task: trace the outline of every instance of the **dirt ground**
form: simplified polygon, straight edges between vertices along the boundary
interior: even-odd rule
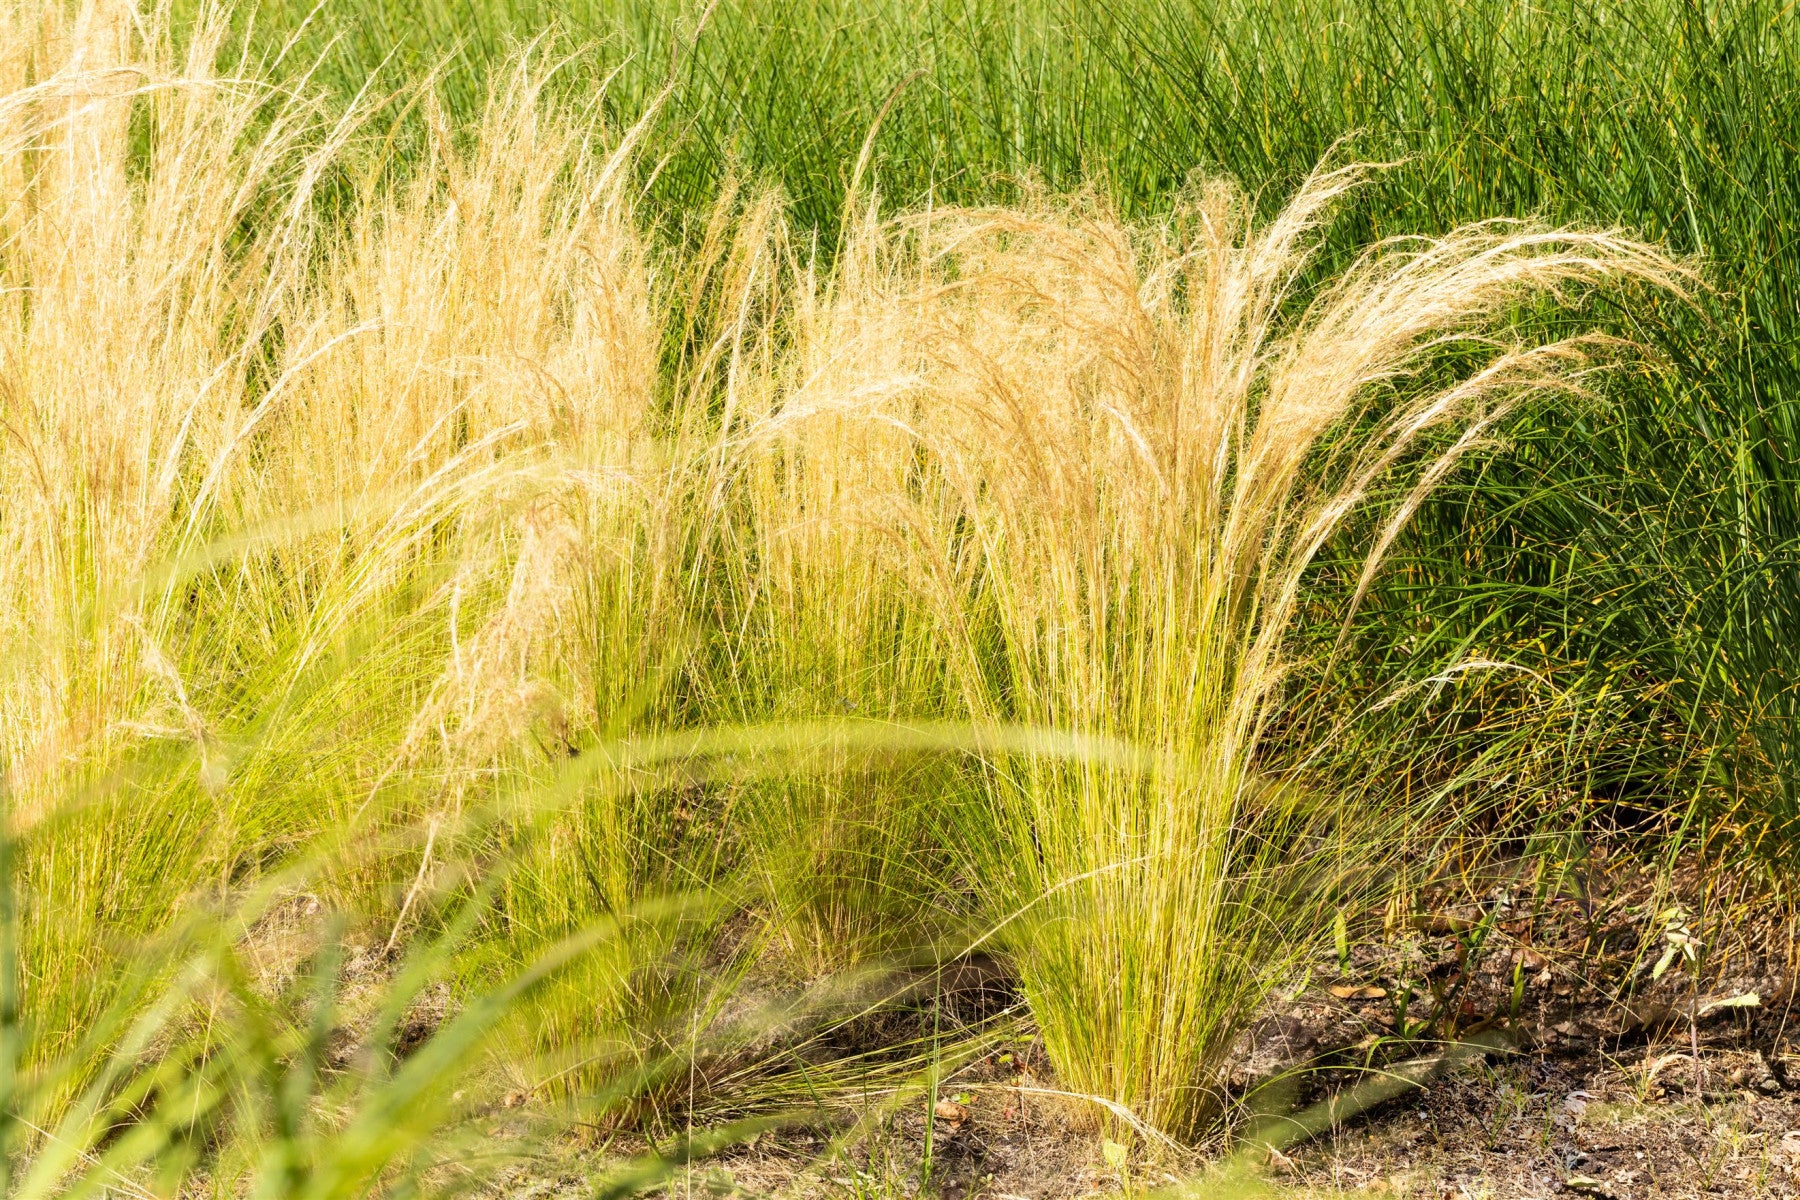
[[[1256,1171],[1278,1195],[1400,1195],[1498,1200],[1564,1194],[1617,1197],[1800,1196],[1800,1078],[1786,1087],[1755,1048],[1715,1032],[1703,1040],[1698,1081],[1688,1045],[1646,1043],[1635,1055],[1527,1053],[1473,1057],[1425,1085],[1282,1153],[1255,1156]],[[942,1196],[949,1200],[1042,1200],[1151,1191],[1199,1176],[1181,1164],[1135,1161],[1120,1172],[1107,1162],[1097,1134],[1074,1127],[1063,1104],[1005,1088],[983,1089],[953,1080],[963,1122],[936,1121],[928,1185],[920,1187],[926,1140],[923,1114],[906,1113],[839,1162],[818,1166],[824,1139],[782,1139],[721,1159],[693,1177],[712,1191],[854,1197]],[[1202,1196],[1231,1195],[1237,1188],[1201,1187]]]
[[[1722,881],[1696,867],[1670,874],[1597,850],[1575,870],[1510,879],[1436,888],[1395,911],[1365,939],[1338,947],[1284,993],[1237,1049],[1232,1085],[1239,1107],[1269,1109],[1271,1093],[1318,1130],[1275,1151],[1239,1149],[1235,1159],[1277,1195],[1404,1195],[1458,1198],[1800,1196],[1800,1033],[1792,1016],[1793,915],[1755,881]],[[1058,1097],[1040,1050],[1028,1042],[1000,1050],[945,1078],[929,1116],[923,1100],[890,1116],[851,1150],[832,1154],[822,1135],[772,1135],[688,1175],[674,1194],[789,1194],[864,1198],[936,1196],[951,1200],[1040,1200],[1149,1191],[1206,1176],[1202,1161],[1107,1150]],[[1234,1195],[1254,1189],[1242,1174],[1203,1187],[1199,1195]]]

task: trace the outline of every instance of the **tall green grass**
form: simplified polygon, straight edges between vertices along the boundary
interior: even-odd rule
[[[744,176],[778,185],[798,223],[834,246],[849,171],[868,135],[883,192],[904,202],[1006,199],[1029,177],[1062,189],[1095,180],[1125,213],[1165,213],[1195,170],[1239,179],[1272,205],[1343,137],[1360,157],[1394,159],[1328,236],[1316,269],[1326,273],[1374,235],[1444,232],[1466,221],[1505,215],[1618,226],[1705,260],[1718,292],[1700,311],[1656,302],[1591,314],[1618,333],[1659,346],[1681,370],[1618,381],[1598,404],[1522,412],[1504,432],[1515,451],[1438,492],[1367,609],[1374,678],[1427,677],[1467,653],[1520,662],[1609,713],[1610,730],[1592,757],[1591,802],[1629,823],[1703,799],[1753,846],[1779,858],[1796,808],[1795,512],[1796,258],[1800,165],[1787,133],[1800,113],[1800,30],[1775,0],[1570,0],[1264,4],[1166,0],[892,0],[874,4],[720,3],[689,50],[703,6],[464,0],[418,8],[342,0],[322,8],[309,46],[337,36],[324,73],[353,89],[381,62],[399,74],[432,65],[466,110],[510,42],[555,28],[604,48],[567,71],[577,93],[610,76],[607,104],[635,113],[673,71],[679,83],[651,140],[659,166],[649,200],[669,232],[692,231],[721,189]],[[302,7],[268,4],[260,18],[271,31],[297,27]]]

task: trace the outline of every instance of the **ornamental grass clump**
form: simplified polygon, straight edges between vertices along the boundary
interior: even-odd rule
[[[363,913],[393,950],[419,926],[443,864],[470,852],[457,823],[632,709],[675,639],[673,574],[684,508],[664,502],[674,454],[648,427],[663,319],[630,201],[634,136],[543,94],[551,65],[523,53],[469,133],[445,129],[424,92],[409,94],[428,153],[417,163],[383,158],[374,102],[333,112],[305,89],[274,86],[266,63],[227,43],[228,13],[209,8],[178,37],[169,7],[25,0],[0,7],[0,564],[0,780],[19,830],[26,996],[48,1054],[73,1039],[118,988],[117,961],[201,894],[235,889],[322,839],[357,839],[364,852],[319,886],[335,904]],[[515,959],[633,895],[638,795],[610,792],[549,821],[537,855],[499,902],[518,930]]]
[[[1152,752],[1155,770],[1126,773],[1095,763],[1017,759],[977,771],[981,803],[957,808],[968,881],[996,921],[1064,1088],[1099,1099],[1109,1120],[1188,1137],[1221,1111],[1220,1065],[1237,1034],[1371,861],[1381,806],[1317,793],[1263,774],[1258,752],[1280,705],[1286,651],[1308,564],[1354,513],[1369,534],[1362,586],[1419,502],[1526,398],[1579,390],[1598,340],[1526,344],[1509,336],[1509,307],[1608,283],[1681,289],[1683,269],[1623,235],[1494,223],[1374,247],[1308,300],[1295,292],[1325,219],[1367,171],[1352,167],[1317,171],[1273,220],[1259,223],[1238,188],[1211,185],[1159,225],[1131,226],[1091,198],[856,220],[834,273],[804,291],[780,390],[744,440],[749,455],[779,462],[787,516],[906,600],[952,677],[953,705],[974,722],[1016,722],[1120,740]]]

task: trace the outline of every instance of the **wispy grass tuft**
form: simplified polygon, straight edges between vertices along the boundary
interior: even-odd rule
[[[1307,848],[1322,836],[1358,856],[1352,808],[1258,776],[1259,744],[1274,715],[1307,565],[1377,486],[1408,480],[1368,545],[1358,595],[1415,509],[1518,403],[1548,393],[1576,391],[1602,342],[1579,339],[1532,345],[1508,337],[1501,318],[1520,301],[1628,281],[1681,293],[1684,271],[1648,247],[1618,236],[1496,223],[1373,248],[1294,317],[1288,305],[1330,210],[1366,173],[1354,167],[1316,173],[1273,221],[1259,223],[1236,188],[1207,186],[1164,224],[1133,228],[1094,199],[858,220],[832,273],[803,293],[770,410],[744,433],[747,485],[788,552],[868,579],[843,595],[860,606],[896,595],[933,649],[906,657],[948,663],[953,701],[973,720],[1050,726],[1151,748],[1159,764],[1146,776],[1078,763],[998,764],[985,776],[969,874],[992,911],[1028,913],[1006,941],[1064,1083],[1126,1105],[1155,1126],[1184,1137],[1219,1111],[1218,1069],[1234,1037],[1308,941],[1346,863]],[[1481,359],[1449,382],[1423,374],[1452,347],[1481,349]]]

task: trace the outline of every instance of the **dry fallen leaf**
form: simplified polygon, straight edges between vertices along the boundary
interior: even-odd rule
[[[1747,992],[1742,994],[1710,1001],[1702,1005],[1696,1014],[1696,1019],[1703,1017],[1714,1011],[1730,1008],[1740,1008],[1759,1007],[1761,1002],[1759,994],[1755,992]]]
[[[1383,988],[1373,985],[1335,985],[1327,988],[1332,996],[1342,999],[1377,999],[1386,997],[1388,993]]]

